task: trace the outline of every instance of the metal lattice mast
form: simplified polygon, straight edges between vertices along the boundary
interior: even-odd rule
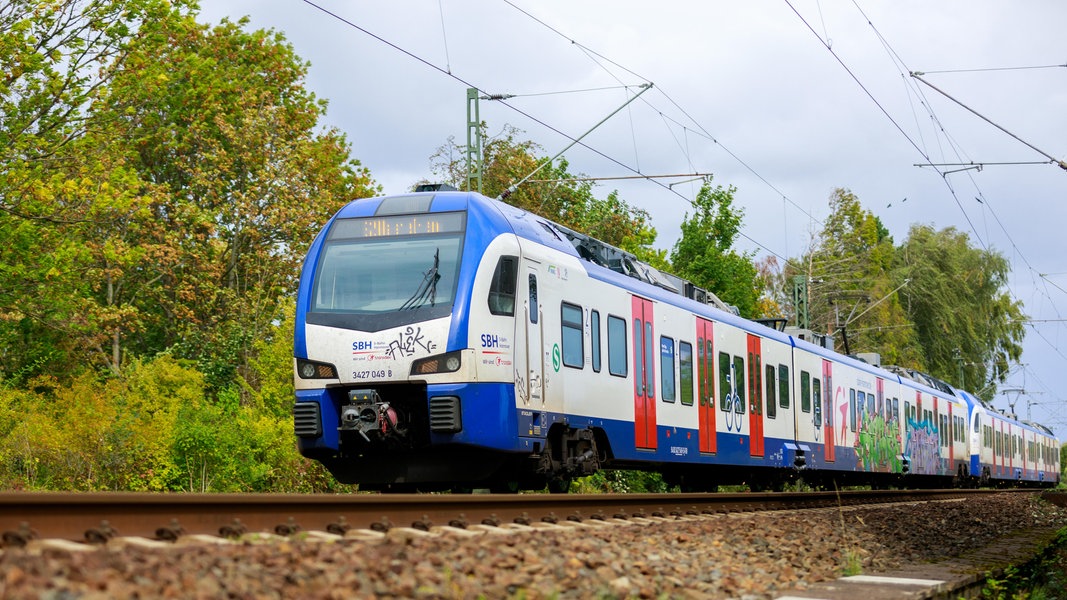
[[[467,88],[467,140],[466,144],[467,152],[467,176],[466,187],[467,191],[475,190],[482,194],[482,181],[483,169],[482,160],[483,144],[480,125],[479,98],[477,88]]]

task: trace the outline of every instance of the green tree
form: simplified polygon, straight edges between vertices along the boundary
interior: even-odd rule
[[[377,191],[366,170],[353,158],[344,136],[335,129],[319,130],[318,122],[327,107],[303,86],[307,65],[277,31],[245,31],[246,22],[224,21],[214,28],[198,23],[188,14],[147,27],[95,105],[92,117],[102,130],[127,142],[128,162],[143,181],[161,190],[143,212],[132,215],[137,227],[131,245],[156,251],[145,252],[137,268],[121,269],[127,302],[139,312],[145,327],[128,344],[141,353],[177,344],[185,353],[212,361],[243,363],[250,349],[249,342],[268,326],[280,299],[294,290],[302,257],[315,232],[342,204]],[[235,355],[233,329],[246,332]],[[103,238],[99,245],[106,246],[114,238]]]
[[[131,202],[140,186],[104,148],[77,145],[92,129],[86,108],[108,83],[117,67],[105,69],[105,65],[122,65],[140,26],[189,8],[185,1],[145,0],[122,1],[104,0],[11,0],[0,3],[0,130],[0,238],[5,240],[0,256],[0,378],[24,380],[35,372],[67,373],[100,348],[99,322],[115,316],[95,312],[91,284],[86,275],[89,251],[82,244],[85,225],[101,217],[101,206]]]
[[[899,292],[907,276],[894,269],[895,247],[888,231],[877,216],[862,208],[859,199],[849,190],[838,188],[830,196],[830,215],[826,220],[813,250],[791,265],[789,282],[796,273],[807,277],[809,282],[809,309],[813,330],[833,333],[837,349],[851,353],[874,352],[881,354],[883,363],[923,368],[922,354],[909,319],[901,304]]]
[[[694,212],[691,216],[687,213],[681,227],[681,236],[674,246],[670,256],[671,263],[676,266],[677,274],[714,293],[726,303],[737,307],[741,316],[751,318],[764,315],[756,314],[760,284],[752,253],[738,253],[732,249],[740,230],[745,210],[733,205],[734,187],[711,186],[710,182],[703,185],[693,203]]]
[[[900,292],[904,308],[912,321],[930,373],[972,391],[989,400],[996,394],[996,383],[1004,381],[1011,365],[1021,357],[1025,317],[1021,302],[1012,298],[1007,288],[1008,262],[1000,253],[971,247],[968,235],[951,227],[938,231],[927,225],[914,225],[896,255],[899,273],[910,281]],[[962,366],[965,381],[959,381],[958,372]]]
[[[595,197],[593,181],[577,181],[578,177],[568,171],[568,163],[564,158],[548,165],[548,158],[539,156],[542,149],[532,141],[519,139],[522,131],[507,125],[500,135],[488,139],[483,148],[483,192],[490,197],[502,197],[505,202],[632,253],[657,267],[666,267],[665,253],[652,248],[657,235],[648,213],[629,204],[614,190],[604,199]],[[451,139],[431,157],[431,171],[444,182],[460,189],[466,188],[466,150]],[[508,188],[539,168],[535,178],[507,193]]]
[[[179,3],[173,7],[115,13],[113,30],[126,36],[113,43],[122,53],[99,53],[94,64],[101,83],[82,96],[84,105],[63,113],[72,123],[54,128],[63,132],[63,142],[48,147],[52,158],[0,180],[0,196],[19,209],[0,213],[0,232],[13,242],[5,247],[0,274],[0,340],[8,342],[4,365],[16,373],[27,365],[101,366],[120,374],[126,353],[148,357],[169,346],[203,361],[213,389],[227,384],[248,359],[251,341],[268,326],[280,298],[293,291],[301,259],[316,230],[345,202],[377,191],[364,167],[349,157],[350,147],[339,131],[317,127],[326,106],[302,86],[307,66],[277,32],[244,30],[245,21],[211,27],[197,23],[191,10]],[[54,62],[53,71],[71,59],[55,51],[39,60]]]

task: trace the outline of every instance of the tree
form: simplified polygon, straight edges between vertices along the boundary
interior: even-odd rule
[[[540,147],[531,141],[518,139],[522,131],[506,125],[502,133],[486,142],[483,151],[483,192],[489,197],[501,197],[509,204],[528,211],[632,253],[658,267],[665,266],[665,254],[652,248],[656,235],[647,211],[633,206],[620,198],[617,191],[610,192],[605,200],[595,197],[593,181],[575,181],[576,176],[568,171],[568,163],[564,158],[553,164],[547,164],[548,158],[539,157]],[[431,157],[432,173],[460,190],[466,187],[465,148],[457,146],[452,138]],[[509,187],[526,177],[543,164],[534,181],[529,181],[508,194]]]
[[[87,127],[84,108],[109,80],[109,72],[100,68],[108,64],[122,64],[128,43],[140,23],[152,21],[170,12],[188,9],[188,3],[182,0],[173,3],[162,0],[0,0],[0,106],[0,210],[26,218],[63,219],[75,215],[82,203],[51,203],[43,192],[49,171],[70,157],[62,152],[67,143],[80,137]]]
[[[739,254],[732,249],[744,218],[744,210],[733,206],[733,196],[736,190],[732,186],[725,188],[720,185],[713,188],[709,182],[703,185],[693,203],[694,211],[691,217],[688,212],[681,226],[681,236],[674,246],[670,258],[677,274],[714,293],[726,303],[737,307],[741,316],[748,318],[760,316],[756,314],[759,287],[758,274],[750,253]]]
[[[93,118],[127,142],[132,166],[143,180],[164,190],[145,214],[139,214],[138,246],[158,248],[144,268],[125,271],[128,292],[138,291],[137,297],[127,297],[147,319],[138,351],[178,344],[189,354],[203,357],[202,348],[227,339],[231,319],[253,339],[272,319],[279,299],[295,288],[299,266],[316,230],[342,205],[355,198],[372,195],[376,189],[365,169],[348,155],[350,149],[343,135],[334,129],[316,130],[326,106],[303,87],[307,66],[277,31],[244,31],[245,22],[224,21],[213,29],[186,16],[161,22],[141,36],[95,108]]]
[[[145,0],[59,0],[54,2],[14,0],[0,3],[0,123],[0,238],[5,240],[0,261],[0,378],[22,381],[36,372],[69,374],[102,348],[101,323],[121,316],[112,311],[98,312],[89,271],[91,250],[85,246],[84,232],[94,224],[107,227],[111,213],[131,210],[143,187],[117,157],[101,146],[79,144],[93,129],[86,109],[122,65],[141,24],[156,21],[189,8],[185,1]]]
[[[180,4],[171,10],[119,14],[142,20],[113,29],[129,32],[121,43],[121,60],[96,64],[106,85],[96,86],[68,132],[78,133],[53,150],[58,159],[49,169],[31,172],[22,189],[4,191],[46,218],[34,219],[10,211],[0,222],[0,230],[13,239],[0,274],[0,340],[34,339],[13,364],[20,366],[50,359],[53,363],[99,365],[119,374],[127,352],[146,357],[171,346],[206,363],[213,388],[226,383],[248,355],[249,343],[272,320],[279,299],[294,290],[300,262],[313,234],[342,204],[377,190],[365,169],[349,156],[349,144],[337,130],[317,128],[326,106],[302,86],[307,66],[277,32],[244,30],[245,22],[203,26]]]
[[[974,392],[988,400],[996,394],[996,384],[1006,378],[1010,365],[1021,357],[1025,318],[1021,302],[1012,298],[1007,288],[1008,261],[997,252],[970,247],[968,235],[950,227],[939,231],[925,225],[914,225],[897,253],[896,262],[900,273],[910,281],[900,292],[904,307],[914,325],[927,367],[931,374]],[[958,374],[962,369],[964,380],[960,382]]]
[[[830,213],[812,250],[794,265],[803,265],[808,269],[803,273],[793,265],[791,272],[805,276],[809,282],[809,309],[813,330],[834,334],[838,349],[850,353],[875,352],[880,354],[884,363],[923,369],[922,355],[907,314],[901,306],[899,292],[907,276],[894,270],[895,247],[888,231],[877,216],[862,208],[858,198],[850,191],[838,188],[830,196]]]

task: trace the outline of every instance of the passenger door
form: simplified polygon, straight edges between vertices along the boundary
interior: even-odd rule
[[[699,450],[703,453],[715,453],[717,449],[715,374],[713,343],[714,335],[712,322],[701,318],[697,318],[697,384],[699,399],[698,409],[699,429]]]
[[[750,447],[750,455],[754,457],[760,457],[764,456],[763,419],[763,396],[764,392],[762,382],[763,372],[760,337],[749,334],[747,338],[748,362],[748,383]]]
[[[650,300],[632,296],[633,352],[635,369],[634,374],[635,444],[638,449],[657,449],[657,439],[655,391],[655,343],[653,321],[653,306]]]
[[[517,356],[516,373],[518,377],[516,381],[516,393],[522,402],[522,406],[540,410],[544,405],[545,362],[544,339],[542,328],[543,312],[539,296],[538,284],[539,264],[533,261],[525,260],[525,276],[519,286],[522,294],[523,311],[516,323],[516,338],[525,341],[520,347],[524,356],[520,361]]]

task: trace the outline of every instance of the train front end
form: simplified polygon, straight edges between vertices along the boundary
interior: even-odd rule
[[[469,193],[433,192],[354,201],[338,212],[312,244],[301,274],[294,337],[294,427],[301,453],[322,463],[341,482],[359,484],[361,489],[404,491],[436,489],[485,480],[497,471],[514,442],[508,422],[514,419],[514,384],[504,375],[494,382],[480,374],[469,331],[472,293],[477,286],[487,286],[491,273],[478,274],[481,264],[496,264],[493,254],[508,236],[506,223],[486,198]]]

